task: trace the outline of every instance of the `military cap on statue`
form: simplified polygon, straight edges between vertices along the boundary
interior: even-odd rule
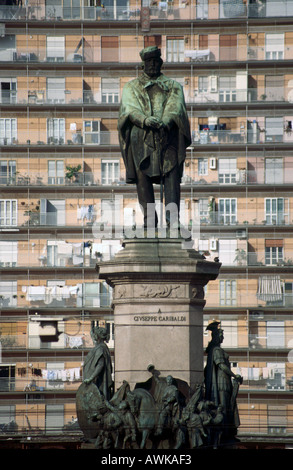
[[[211,323],[206,327],[206,330],[210,331],[214,332],[212,331],[218,330],[220,326],[220,322],[219,321],[215,321]]]
[[[161,50],[156,46],[150,46],[145,48],[141,51],[140,52],[140,56],[143,62],[144,61],[153,58],[160,58],[161,56]]]

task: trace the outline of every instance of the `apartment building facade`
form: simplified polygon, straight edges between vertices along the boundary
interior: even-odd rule
[[[192,133],[192,145],[188,148],[181,188],[181,220],[189,228],[194,223],[199,227],[194,247],[211,260],[218,256],[222,264],[220,277],[207,286],[204,324],[216,319],[221,321],[225,334],[223,346],[229,353],[233,369],[245,377],[238,399],[241,420],[240,435],[291,438],[293,421],[292,389],[293,383],[293,333],[291,312],[293,304],[293,187],[293,9],[291,1],[231,0],[173,0],[168,2],[123,0],[108,0],[94,4],[93,0],[29,0],[0,7],[0,269],[0,395],[0,423],[3,440],[8,436],[44,435],[49,436],[76,431],[75,393],[81,382],[84,356],[92,346],[90,330],[93,323],[108,327],[114,364],[114,328],[110,287],[98,279],[95,267],[96,261],[109,259],[120,249],[124,230],[133,230],[143,222],[134,186],[125,183],[125,170],[119,148],[117,129],[118,110],[123,86],[141,72],[139,52],[145,46],[156,44],[161,48],[165,74],[178,81],[183,87]]]

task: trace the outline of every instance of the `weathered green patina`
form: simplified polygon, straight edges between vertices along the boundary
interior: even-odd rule
[[[175,203],[179,211],[180,197],[180,185],[186,153],[186,148],[191,144],[190,128],[182,86],[172,79],[166,77],[160,70],[162,63],[160,50],[155,46],[141,50],[140,54],[143,61],[143,73],[137,78],[129,82],[124,86],[120,108],[118,123],[119,138],[121,151],[126,169],[126,183],[137,183],[138,198],[143,210],[146,211],[146,204],[154,202],[153,183],[164,184],[165,190],[165,204]]]

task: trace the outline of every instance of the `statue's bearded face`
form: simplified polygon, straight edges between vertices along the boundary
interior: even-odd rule
[[[144,72],[150,77],[156,77],[160,74],[161,64],[162,62],[160,58],[151,58],[144,61]]]

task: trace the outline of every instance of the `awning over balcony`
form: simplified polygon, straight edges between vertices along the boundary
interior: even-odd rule
[[[260,276],[258,282],[257,298],[264,301],[269,302],[277,302],[283,300],[283,295],[282,282],[279,275],[275,275],[273,276]]]

